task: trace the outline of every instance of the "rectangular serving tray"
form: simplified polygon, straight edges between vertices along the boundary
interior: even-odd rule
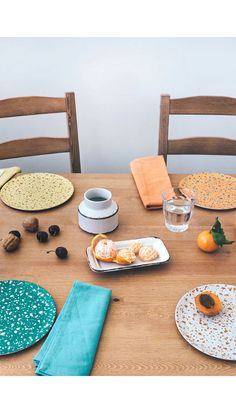
[[[119,241],[115,242],[116,246],[118,250],[125,248],[127,248],[131,245],[136,242],[141,242],[143,246],[150,246],[157,250],[159,254],[158,258],[152,261],[148,262],[142,261],[137,257],[134,263],[129,265],[123,265],[115,263],[109,263],[98,260],[95,258],[90,247],[87,248],[86,251],[88,263],[91,270],[97,273],[102,273],[113,272],[117,271],[130,270],[155,266],[165,263],[169,261],[170,257],[169,253],[164,243],[160,238],[156,237],[148,237],[144,238],[134,239],[129,240]]]

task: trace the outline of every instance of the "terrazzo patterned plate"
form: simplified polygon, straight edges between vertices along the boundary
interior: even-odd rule
[[[49,209],[60,205],[66,202],[73,195],[74,189],[73,184],[67,179],[57,174],[45,173],[31,173],[17,176],[6,183],[0,191],[0,197],[5,204],[15,209],[27,211],[36,211]]]
[[[25,349],[33,345],[48,333],[55,319],[56,313],[56,308],[54,300],[48,292],[40,286],[30,282],[15,280],[9,280],[5,281],[0,281],[0,355],[4,355],[17,352]]]
[[[236,360],[236,285],[216,284],[210,284],[197,287],[189,291],[181,298],[176,307],[175,316],[176,324],[179,331],[186,341],[194,347],[207,355],[226,360]],[[194,297],[204,291],[210,291],[218,295],[222,303],[222,310],[220,314],[212,317],[206,316],[200,312],[198,310],[195,305]]]
[[[217,210],[223,210],[232,209],[236,208],[236,178],[232,177],[232,176],[219,173],[207,173],[197,173],[189,175],[180,181],[179,186],[185,187],[193,190],[196,194],[197,202],[194,204],[203,208]]]

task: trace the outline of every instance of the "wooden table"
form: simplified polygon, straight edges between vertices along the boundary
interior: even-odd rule
[[[236,284],[236,243],[213,254],[206,254],[197,248],[196,237],[201,230],[209,228],[218,214],[229,239],[236,239],[236,231],[232,225],[236,218],[236,211],[231,211],[218,213],[196,208],[188,231],[178,234],[170,232],[164,226],[162,210],[146,211],[141,202],[131,175],[125,174],[66,174],[75,186],[75,195],[66,205],[48,211],[32,214],[38,216],[42,230],[53,224],[60,224],[62,232],[60,236],[50,240],[50,249],[59,245],[65,245],[71,254],[67,261],[60,261],[52,254],[46,254],[47,246],[38,243],[34,235],[22,232],[23,238],[21,248],[10,254],[0,249],[0,280],[13,279],[26,280],[40,284],[52,294],[60,311],[75,280],[112,288],[112,300],[104,327],[92,373],[94,375],[236,375],[236,363],[219,360],[207,356],[190,346],[182,337],[177,330],[174,317],[175,307],[181,296],[191,288],[206,283],[223,283]],[[114,241],[118,240],[152,236],[158,236],[163,239],[171,255],[171,259],[168,264],[144,270],[129,271],[104,275],[93,273],[87,265],[85,250],[91,240],[91,236],[78,228],[77,206],[83,198],[83,194],[89,187],[104,187],[111,190],[120,207],[120,226],[111,236]],[[0,375],[34,375],[33,357],[42,345],[42,341],[32,347],[17,354],[0,357]],[[7,207],[0,202],[0,237],[4,236],[11,229],[21,229],[21,223],[28,214]],[[171,175],[172,183],[176,185],[184,175]]]

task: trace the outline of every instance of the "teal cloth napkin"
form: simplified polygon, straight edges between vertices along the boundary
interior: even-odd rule
[[[34,362],[36,366],[36,374],[47,376],[86,376],[90,374],[105,319],[111,296],[111,290],[106,288],[87,284],[76,281],[73,285],[67,300],[41,349],[34,358]]]

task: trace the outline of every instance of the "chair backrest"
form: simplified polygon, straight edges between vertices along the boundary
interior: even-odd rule
[[[68,132],[68,137],[61,138],[57,137],[36,137],[7,141],[0,143],[0,160],[7,159],[29,156],[69,152],[70,154],[71,168],[72,172],[81,172],[79,144],[76,113],[75,96],[73,92],[65,93],[65,97],[47,97],[35,96],[19,97],[0,100],[0,118],[45,114],[66,113]]]
[[[187,154],[236,155],[236,140],[219,137],[191,137],[179,139],[168,139],[169,119],[170,115],[229,115],[236,116],[236,99],[229,97],[207,96],[199,96],[171,99],[169,95],[161,95],[160,112],[160,117],[159,140],[158,154],[162,154],[167,162],[167,154]]]

